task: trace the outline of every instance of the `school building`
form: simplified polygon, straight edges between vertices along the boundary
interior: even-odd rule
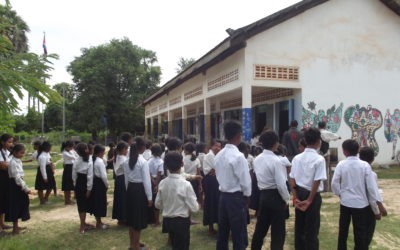
[[[378,162],[389,162],[398,151],[396,144],[400,134],[400,0],[305,0],[239,29],[227,29],[228,37],[198,60],[190,67],[169,81],[144,101],[146,136],[157,139],[163,136],[176,136],[181,138],[194,135],[199,141],[208,142],[213,138],[223,138],[222,125],[225,120],[234,119],[242,122],[244,140],[249,141],[253,132],[259,133],[266,127],[270,127],[281,135],[288,129],[291,120],[296,119],[300,124],[299,128],[314,126],[321,120],[327,121],[329,130],[339,134],[343,139],[330,145],[339,149],[339,158],[342,158],[340,146],[344,139],[349,138],[357,139],[364,146],[374,147]]]

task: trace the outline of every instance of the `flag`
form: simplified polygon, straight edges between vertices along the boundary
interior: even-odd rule
[[[46,46],[45,33],[43,39],[43,44],[42,44],[44,52],[44,55],[47,55],[47,47]]]

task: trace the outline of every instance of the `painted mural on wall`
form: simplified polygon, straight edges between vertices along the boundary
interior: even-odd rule
[[[243,109],[242,110],[242,122],[243,138],[246,142],[250,142],[252,135],[252,109],[250,108],[245,108]]]
[[[336,105],[334,105],[329,109],[325,111],[321,109],[319,110],[316,109],[317,104],[313,101],[307,104],[308,108],[306,110],[303,106],[302,111],[302,120],[303,128],[316,127],[318,126],[318,122],[325,121],[327,125],[327,130],[332,131],[330,132],[336,133],[341,125],[343,106],[342,102],[336,109]]]
[[[389,143],[393,143],[392,159],[395,159],[397,142],[400,136],[400,111],[399,109],[395,109],[393,113],[394,114],[391,114],[389,109],[388,109],[385,116],[384,123],[384,133],[385,137]]]
[[[361,107],[357,104],[358,105],[348,107],[344,114],[344,119],[346,124],[351,128],[352,138],[358,141],[361,147],[369,146],[373,149],[376,156],[379,152],[379,146],[375,138],[375,132],[382,126],[383,122],[382,114],[379,110],[374,108],[370,105],[366,107]]]

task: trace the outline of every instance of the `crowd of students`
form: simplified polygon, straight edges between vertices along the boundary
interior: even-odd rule
[[[216,249],[228,249],[228,243],[231,236],[234,249],[245,249],[248,245],[247,226],[250,222],[249,208],[254,209],[257,220],[250,249],[261,249],[267,232],[271,229],[270,249],[283,249],[286,235],[285,221],[289,218],[289,204],[291,199],[295,210],[295,249],[319,249],[320,212],[322,201],[320,193],[324,190],[324,182],[327,178],[326,162],[321,151],[321,131],[313,127],[298,133],[296,153],[290,160],[286,156],[286,147],[279,143],[279,137],[274,131],[266,130],[250,145],[242,141],[242,127],[237,121],[229,121],[224,124],[224,136],[227,141],[213,140],[210,146],[200,143],[196,145],[194,140],[189,138],[182,143],[179,138],[168,138],[162,143],[153,143],[127,133],[121,135],[121,143],[109,145],[109,152],[105,158],[105,147],[100,144],[64,142],[62,148],[64,166],[62,185],[66,205],[74,205],[71,194],[74,190],[80,221],[79,233],[94,229],[104,230],[110,227],[101,221],[107,214],[107,192],[108,186],[107,169],[112,169],[114,182],[112,218],[129,228],[130,249],[140,249],[146,245],[140,242],[140,234],[149,224],[160,225],[160,209],[162,213],[162,233],[168,233],[168,240],[174,249],[190,249],[190,225],[197,224],[190,215],[203,208],[203,225],[208,227],[210,234],[217,234]],[[377,218],[387,215],[378,189],[376,176],[370,166],[374,159],[374,152],[369,148],[360,148],[355,140],[347,140],[341,145],[346,158],[337,165],[332,181],[332,192],[340,197],[340,213],[338,249],[346,249],[349,222],[353,219],[355,248],[367,249],[372,239]],[[24,228],[18,227],[18,220],[29,220],[29,189],[23,179],[24,173],[21,160],[26,151],[22,144],[14,145],[12,136],[4,134],[0,139],[0,200],[0,226],[3,230],[8,228],[4,221],[13,222],[13,233],[18,233]],[[51,145],[45,141],[34,145],[35,150],[30,161],[37,160],[38,167],[35,185],[41,204],[47,204],[50,193],[56,189],[53,164],[50,157]],[[96,217],[96,226],[85,222],[88,213]],[[218,231],[213,227],[218,224]]]

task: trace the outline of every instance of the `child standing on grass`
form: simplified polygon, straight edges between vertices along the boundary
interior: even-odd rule
[[[125,184],[127,188],[126,195],[127,193],[126,212],[127,210],[126,223],[129,228],[130,244],[130,249],[139,250],[144,244],[140,244],[140,236],[141,230],[147,228],[148,222],[148,208],[152,206],[152,195],[150,175],[148,164],[142,155],[146,148],[145,140],[140,137],[136,137],[133,144],[130,146],[129,160],[124,162],[123,165],[125,176]]]
[[[128,160],[127,156],[129,147],[128,143],[123,141],[117,144],[116,151],[116,155],[114,158],[114,162],[113,164],[115,177],[114,184],[114,195],[113,202],[112,219],[118,219],[118,225],[123,225],[126,221],[126,191],[124,171],[122,164]]]
[[[105,148],[99,144],[94,147],[94,151],[92,159],[93,165],[93,172],[94,176],[93,181],[93,185],[90,196],[89,200],[90,206],[90,213],[94,215],[96,219],[96,229],[107,229],[109,226],[101,222],[101,218],[106,217],[107,209],[107,196],[108,182],[106,168],[103,158],[105,153]]]
[[[84,234],[86,230],[94,229],[94,226],[86,223],[86,213],[88,212],[89,204],[88,200],[92,189],[93,181],[93,162],[89,158],[89,149],[87,143],[79,143],[76,148],[77,152],[79,156],[77,160],[73,163],[72,177],[75,189],[75,194],[80,221],[80,226],[79,233]]]
[[[371,197],[368,197],[371,208],[375,215],[375,218],[372,220],[368,230],[368,246],[372,241],[376,224],[376,220],[380,220],[383,215],[383,217],[387,216],[387,212],[382,202],[377,201],[375,203]],[[373,162],[375,157],[374,151],[369,147],[363,147],[362,149],[361,147],[359,154],[360,160],[366,161],[370,166]],[[371,171],[378,188],[378,184],[377,175],[374,171]],[[375,195],[378,197],[383,201],[379,192]]]
[[[36,177],[35,184],[35,189],[38,190],[38,194],[40,201],[40,205],[48,204],[48,199],[51,191],[55,188],[56,184],[54,176],[54,165],[51,161],[50,150],[51,152],[51,144],[45,140],[41,145],[38,151],[38,155],[37,157],[39,164]],[[47,193],[43,194],[43,192],[45,189]]]
[[[18,227],[18,220],[26,221],[30,219],[29,206],[29,199],[28,195],[31,191],[26,184],[23,178],[24,176],[24,172],[21,160],[25,153],[25,148],[22,144],[18,144],[13,147],[12,151],[12,155],[9,166],[8,171],[9,177],[9,181],[7,210],[5,218],[7,222],[13,222],[13,234],[19,234],[22,229],[26,229]]]
[[[343,152],[347,159],[340,161],[335,170],[332,182],[332,192],[340,197],[340,212],[339,227],[338,250],[347,249],[347,240],[350,222],[353,221],[353,225],[355,249],[368,249],[370,225],[374,222],[375,216],[369,204],[371,202],[382,202],[379,193],[378,188],[370,167],[368,163],[359,159],[357,155],[359,151],[359,145],[357,141],[353,140],[345,140],[342,145]],[[380,214],[378,210],[378,215]]]
[[[321,144],[321,134],[319,130],[315,128],[310,128],[305,131],[304,136],[307,146],[304,152],[295,156],[292,162],[292,166],[290,174],[291,181],[291,186],[295,208],[295,248],[302,250],[315,250],[319,249],[319,239],[318,239],[320,224],[320,212],[322,201],[320,193],[323,189],[323,181],[326,180],[326,175],[325,160],[317,151]]]
[[[153,198],[153,204],[152,209],[150,209],[151,212],[150,217],[153,215],[154,218],[150,218],[149,221],[154,222],[155,226],[159,226],[160,225],[159,216],[159,210],[154,207],[154,202],[157,195],[158,190],[158,186],[164,173],[164,163],[162,159],[161,158],[162,150],[159,144],[153,144],[151,148],[152,156],[148,162],[151,179],[152,184]]]
[[[199,208],[196,198],[196,196],[190,183],[183,178],[180,173],[180,170],[183,164],[182,155],[175,151],[173,152],[169,152],[165,157],[165,164],[170,172],[169,176],[160,182],[159,188],[159,192],[156,199],[156,207],[162,210],[165,226],[167,228],[171,241],[173,249],[188,250],[190,245],[190,213],[197,212]]]
[[[67,141],[63,143],[61,148],[63,161],[64,165],[63,164],[62,186],[62,191],[64,191],[65,206],[66,205],[71,205],[75,204],[71,199],[71,193],[74,189],[74,187],[72,177],[72,170],[73,164],[77,157],[75,156],[77,156],[73,149],[75,144],[71,141]]]
[[[242,153],[237,148],[241,141],[242,129],[241,125],[235,121],[227,121],[224,125],[224,135],[228,142],[222,150],[215,156],[216,170],[216,176],[219,183],[220,196],[219,205],[219,213],[218,232],[217,249],[228,249],[229,234],[231,232],[234,249],[244,249],[248,246],[247,225],[247,217],[249,198],[251,194],[251,180],[249,172],[248,162]]]
[[[5,225],[4,220],[4,216],[7,209],[8,181],[9,183],[8,169],[10,160],[10,150],[13,146],[13,137],[8,134],[3,134],[0,138],[0,232],[5,229],[9,229],[12,227]]]

